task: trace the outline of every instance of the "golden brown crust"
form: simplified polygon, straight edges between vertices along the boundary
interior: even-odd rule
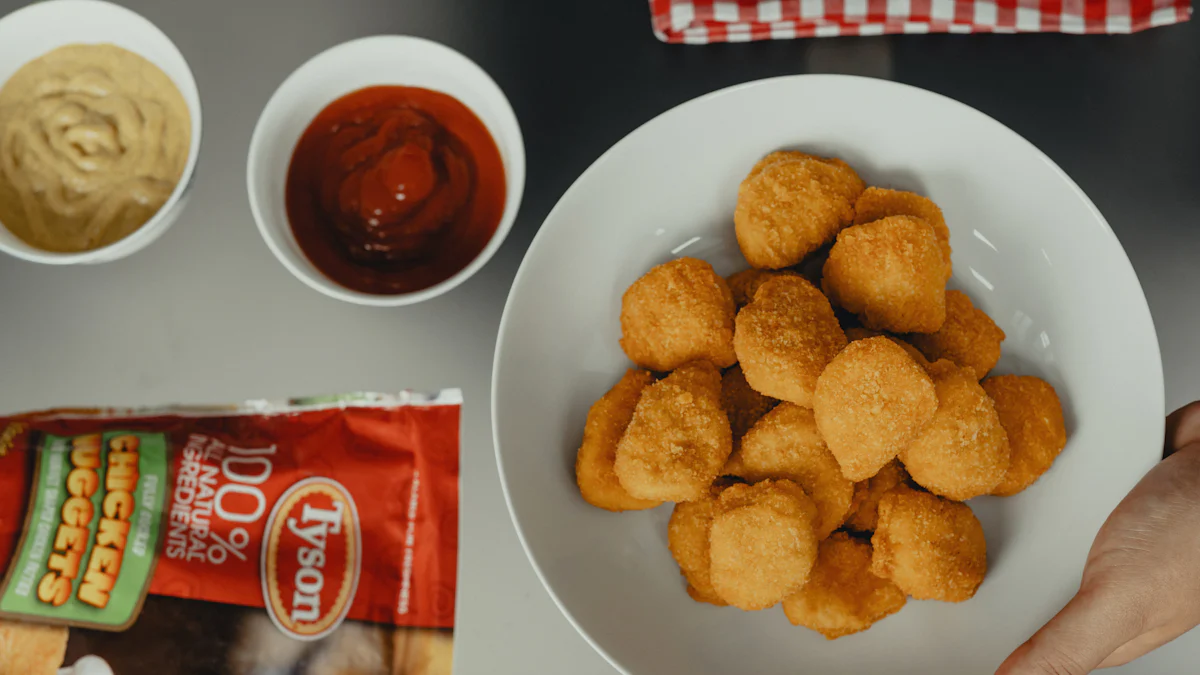
[[[0,618],[0,673],[18,675],[54,675],[63,663],[68,637],[68,629],[63,626],[47,626]]]
[[[986,544],[982,527],[967,505],[904,487],[897,487],[884,495],[880,502],[877,528],[872,538],[873,554],[871,570],[878,576],[890,579],[903,591],[914,598],[955,602],[964,601],[974,596],[987,571]]]
[[[880,336],[852,342],[832,361],[818,379],[813,401],[816,423],[830,450],[837,459],[845,477],[854,481],[864,480],[874,475],[894,458],[925,426],[933,416],[937,406],[936,392],[930,377],[902,348],[888,338]]]
[[[740,449],[727,465],[726,472],[753,483],[772,478],[787,478],[800,485],[816,505],[818,513],[817,538],[824,539],[840,526],[846,517],[854,492],[854,484],[843,476],[837,461],[826,445],[817,428],[813,411],[790,403],[783,403],[764,416],[745,436]]]
[[[823,269],[822,287],[830,301],[857,315],[866,327],[898,333],[916,332],[927,333],[939,330],[945,319],[945,283],[948,276],[937,240],[928,224],[919,219],[906,216],[892,216],[866,224],[854,226],[840,232]]]
[[[739,310],[752,301],[759,287],[767,281],[778,276],[795,275],[797,273],[790,270],[770,270],[751,268],[731,275],[726,278],[734,299],[736,309]]]
[[[758,610],[772,606],[798,590],[807,580],[817,556],[818,544],[814,529],[817,508],[800,487],[790,480],[762,481],[754,485],[736,484],[725,489],[717,499],[716,510],[710,533],[711,580],[718,595],[729,604],[744,610]]]
[[[1053,386],[1037,377],[1007,375],[987,378],[981,386],[992,400],[1001,424],[1007,433],[1012,453],[1010,467],[1004,478],[991,492],[998,496],[1009,496],[1019,493],[1033,483],[1049,469],[1066,444],[1067,437],[1061,404]]]
[[[906,604],[906,595],[892,582],[874,575],[870,570],[872,555],[871,545],[840,532],[821,543],[816,563],[808,581],[800,591],[784,600],[783,609],[792,625],[804,626],[832,639],[866,630],[877,621],[899,611]]]
[[[878,331],[860,327],[845,328],[847,339],[851,342],[868,338],[882,336],[886,337],[904,349],[916,363],[927,370],[930,365],[930,363],[922,353],[912,344],[896,336]]]
[[[732,438],[728,419],[721,405],[721,373],[708,361],[698,361],[683,366],[664,379],[644,388],[624,435],[618,443],[614,469],[622,487],[631,495],[640,499],[670,501],[694,501],[704,498],[732,451]]]
[[[740,440],[755,423],[777,405],[779,401],[761,394],[750,387],[739,365],[735,365],[722,374],[722,404],[729,418],[735,451],[740,444]]]
[[[617,384],[591,407],[587,417],[583,437],[575,465],[577,484],[584,499],[594,506],[612,511],[640,510],[656,507],[662,501],[639,499],[631,496],[620,484],[614,470],[617,446],[631,420],[642,391],[655,380],[649,371],[629,369]]]
[[[900,458],[914,481],[934,494],[961,501],[989,493],[1004,479],[1010,465],[1010,450],[1007,436],[991,401],[977,380],[972,369],[958,367],[945,359],[934,365],[933,376],[938,398],[938,407],[933,419],[921,434],[900,453]]]
[[[828,301],[815,286],[800,276],[786,276],[772,279],[760,287],[753,301],[737,314],[734,345],[743,372],[750,386],[764,395],[810,407],[817,378],[828,363],[846,344],[846,339]]]
[[[950,232],[940,208],[929,198],[910,192],[873,187],[869,187],[859,197],[855,203],[855,225],[863,224],[891,216],[910,216],[922,219],[932,227],[945,261],[948,277],[951,271],[951,259]]]
[[[946,292],[946,320],[938,331],[928,334],[913,333],[909,338],[914,346],[932,362],[945,358],[960,366],[972,368],[980,380],[997,364],[1001,354],[1001,344],[1006,335],[987,314],[976,308],[966,294],[955,290]]]
[[[906,484],[911,478],[899,461],[894,460],[879,471],[875,476],[855,484],[855,490],[850,511],[845,524],[847,528],[859,532],[874,532],[877,522],[878,504],[883,495],[898,486]]]
[[[724,279],[715,273],[708,262],[686,257],[673,260],[653,268],[626,290],[622,300],[621,322],[622,336],[620,343],[627,356],[640,367],[665,373],[693,360],[706,360],[718,367],[728,367],[736,361],[732,343],[735,308],[732,293]]]
[[[710,574],[710,556],[709,537],[715,510],[715,495],[698,501],[676,504],[669,521],[668,530],[668,547],[687,582],[689,595],[697,601],[722,606],[726,604],[717,594],[713,587]]]
[[[734,216],[735,231],[742,253],[751,265],[758,268],[779,269],[799,263],[805,256],[833,238],[841,228],[851,223],[854,215],[853,203],[866,186],[853,170],[841,160],[823,158],[791,151],[770,154],[759,162],[741,184]]]

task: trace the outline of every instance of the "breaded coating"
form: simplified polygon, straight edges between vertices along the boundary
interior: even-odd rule
[[[63,664],[68,638],[68,628],[64,626],[55,626],[34,624],[11,619],[0,619],[0,673],[7,675],[54,675]]]
[[[820,544],[818,558],[808,581],[797,593],[785,599],[782,606],[786,616],[793,625],[802,626],[818,632],[830,640],[866,630],[876,622],[899,611],[906,604],[906,594],[891,581],[877,576],[871,572],[872,546],[839,531]]]
[[[976,308],[966,294],[956,290],[946,291],[946,320],[938,331],[928,334],[913,333],[909,338],[914,346],[931,361],[935,362],[940,359],[948,359],[960,366],[972,368],[980,380],[997,364],[1001,354],[1001,344],[1006,335],[987,314]]]
[[[981,386],[991,399],[1000,421],[1007,434],[1011,450],[1011,464],[1003,480],[990,493],[999,496],[1011,496],[1024,490],[1048,470],[1065,446],[1067,438],[1061,403],[1053,387],[1037,377],[1006,375],[987,378]]]
[[[1009,441],[991,400],[978,382],[972,369],[959,367],[947,360],[942,360],[933,365],[931,374],[937,391],[938,405],[934,418],[921,434],[899,454],[914,482],[935,494],[959,501],[990,493],[1004,479],[1010,464]]]
[[[633,497],[622,487],[614,471],[617,445],[629,424],[642,391],[655,380],[649,371],[629,369],[618,383],[590,408],[586,421],[582,443],[578,451],[575,468],[578,487],[584,499],[594,506],[611,511],[638,510],[652,508],[660,504],[661,500],[646,500]]]
[[[752,268],[731,275],[725,279],[733,295],[736,310],[740,310],[752,301],[759,287],[767,281],[777,276],[796,275],[796,272],[789,270],[768,270]]]
[[[898,333],[918,332],[929,333],[937,331],[945,320],[945,283],[948,277],[944,260],[932,229],[922,220],[906,216],[894,216],[848,228],[839,233],[823,270],[822,287],[830,301],[857,315],[867,328]]]
[[[910,479],[909,474],[898,460],[894,460],[879,471],[875,476],[855,484],[855,490],[850,511],[845,523],[848,529],[858,532],[874,532],[877,522],[878,504],[883,495],[899,485],[905,485]]]
[[[714,272],[709,263],[693,258],[684,257],[654,267],[627,289],[623,297],[620,320],[622,330],[621,347],[629,358],[640,367],[665,373],[691,361],[703,359],[722,369],[736,362],[732,343],[735,308],[732,294],[725,280]]]
[[[846,344],[846,339],[828,301],[815,286],[800,276],[784,276],[769,281],[760,287],[753,301],[737,314],[734,341],[736,354],[745,376],[751,387],[765,395],[807,407],[812,407],[812,395],[818,377],[829,362]]]
[[[987,572],[986,543],[982,526],[967,505],[904,487],[898,487],[884,495],[879,504],[878,524],[872,539],[873,553],[871,571],[878,576],[890,579],[904,592],[916,599],[962,602],[973,597]]]
[[[928,369],[930,363],[922,353],[912,344],[896,336],[887,334],[882,332],[860,327],[846,328],[845,333],[849,341],[854,341],[873,337],[882,336],[886,337],[904,349],[915,362],[924,368]]]
[[[739,187],[738,200],[734,215],[735,233],[744,258],[755,268],[778,269],[797,264],[808,254],[834,238],[838,231],[854,220],[853,203],[866,186],[855,172],[841,160],[821,158],[796,152],[782,152],[769,155],[757,164]]]
[[[741,438],[759,419],[778,404],[778,400],[760,394],[749,385],[739,365],[735,365],[722,374],[722,404],[729,418],[735,451],[739,445]]]
[[[818,430],[812,410],[789,403],[782,403],[759,420],[744,437],[741,445],[726,466],[725,473],[738,476],[752,483],[771,478],[787,478],[800,485],[816,505],[818,513],[816,533],[818,539],[825,539],[844,522],[854,493],[854,484],[843,476],[837,461],[827,447]]]
[[[715,489],[713,494],[699,501],[676,504],[669,521],[668,530],[668,547],[688,584],[688,593],[694,600],[721,606],[726,605],[713,588],[710,575],[710,552],[709,537],[715,510],[715,498],[720,491]]]
[[[776,480],[751,485],[739,484],[728,487],[718,497],[710,535],[711,580],[718,595],[729,604],[744,610],[756,610],[770,607],[799,590],[806,582],[817,557],[818,543],[814,530],[817,508],[799,485],[789,480]]]
[[[665,378],[644,388],[624,435],[618,443],[614,469],[621,485],[629,494],[640,499],[668,501],[695,501],[705,497],[732,451],[732,439],[728,418],[721,406],[721,373],[708,361],[697,361],[681,367]]]
[[[879,336],[852,342],[830,363],[818,380],[813,401],[816,423],[829,448],[838,461],[844,476],[853,482],[873,477],[922,431],[933,417],[937,407],[937,395],[931,378],[900,346],[886,337]]]
[[[951,271],[951,259],[950,232],[940,208],[929,198],[910,192],[873,187],[869,187],[859,197],[855,203],[855,224],[863,224],[891,216],[912,216],[926,221],[932,228],[937,239],[945,261],[948,278]]]
[[[768,154],[758,161],[747,175],[747,179],[754,178],[766,168],[782,162],[816,162],[825,165],[832,174],[832,179],[826,183],[826,187],[845,198],[852,204],[865,189],[866,185],[850,165],[838,158],[826,158],[795,150],[780,150]]]

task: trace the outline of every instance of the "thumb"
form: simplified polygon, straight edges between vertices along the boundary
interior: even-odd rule
[[[1080,591],[1055,617],[1004,661],[995,675],[1084,675],[1096,668],[1114,651],[1140,633],[1140,619],[1131,604],[1115,594],[1098,589],[1085,588]]]

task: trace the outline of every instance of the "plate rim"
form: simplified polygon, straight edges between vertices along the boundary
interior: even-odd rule
[[[1156,428],[1159,439],[1165,432],[1165,386],[1159,338],[1143,285],[1124,247],[1106,219],[1090,198],[1070,176],[1042,150],[1022,135],[990,115],[972,106],[940,93],[901,82],[865,76],[821,73],[784,75],[752,80],[717,89],[684,101],[657,114],[631,130],[610,146],[585,169],[560,196],[544,218],[523,256],[509,289],[498,328],[492,366],[489,402],[493,448],[506,509],[525,555],[540,583],[558,609],[578,634],[612,667],[623,675],[637,675],[620,663],[583,628],[549,583],[528,542],[512,501],[501,445],[497,408],[500,362],[516,289],[528,272],[531,258],[541,243],[547,230],[546,224],[556,217],[563,204],[598,167],[609,161],[616,151],[654,122],[683,108],[702,105],[713,99],[731,95],[747,89],[821,80],[830,81],[851,81],[858,85],[896,89],[930,98],[982,118],[982,122],[996,124],[1016,137],[1070,187],[1086,206],[1121,253],[1121,258],[1136,283],[1140,305],[1147,318],[1153,350],[1150,356],[1155,366],[1151,374],[1155,382],[1153,408],[1159,411]]]

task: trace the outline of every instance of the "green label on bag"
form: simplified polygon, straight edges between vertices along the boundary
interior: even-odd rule
[[[167,439],[162,433],[116,431],[68,437],[44,435],[37,449],[37,467],[24,534],[0,600],[0,614],[32,618],[41,621],[116,630],[123,629],[133,622],[144,598],[155,561],[168,472]]]

